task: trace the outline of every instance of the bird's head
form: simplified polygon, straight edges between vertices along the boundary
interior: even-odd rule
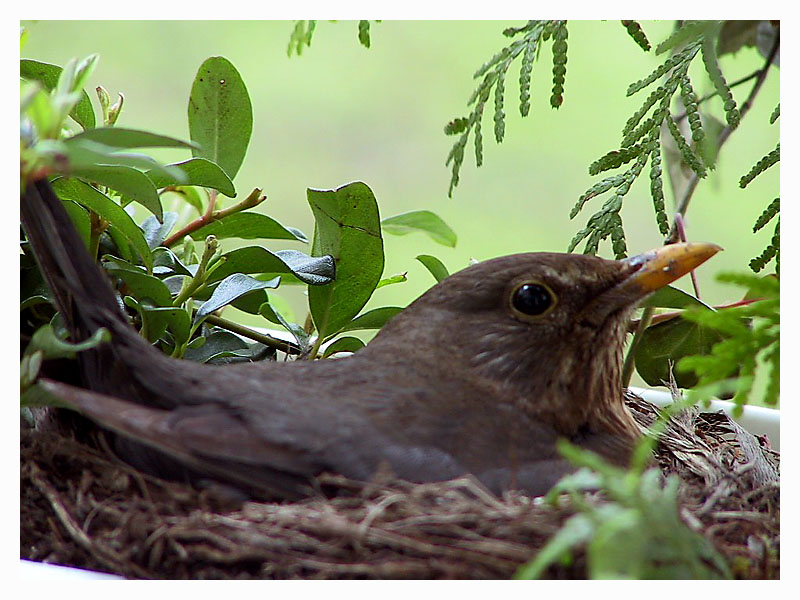
[[[491,396],[512,401],[532,417],[549,423],[564,435],[574,435],[581,427],[632,436],[638,431],[623,404],[623,388],[621,380],[622,353],[631,313],[640,300],[695,268],[722,248],[712,243],[676,244],[623,260],[610,260],[578,254],[530,253],[506,256],[478,263],[448,277],[416,300],[383,329],[373,342],[377,346],[390,342],[396,352],[401,341],[411,349],[435,349],[432,354],[420,351],[419,359],[432,361],[431,369],[443,365],[469,365],[464,375],[475,379],[476,387],[487,386],[493,390]]]

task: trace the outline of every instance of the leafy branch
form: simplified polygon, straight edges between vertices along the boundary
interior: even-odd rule
[[[543,21],[533,20],[521,27],[505,29],[502,34],[509,38],[518,38],[502,49],[476,71],[472,78],[481,80],[466,104],[474,107],[468,116],[454,119],[443,129],[447,135],[460,135],[450,151],[445,165],[453,164],[448,195],[452,196],[453,191],[459,182],[459,175],[470,134],[473,134],[476,164],[479,168],[483,162],[483,145],[482,122],[485,106],[494,91],[493,106],[494,135],[497,143],[502,143],[505,133],[505,83],[508,70],[514,60],[520,59],[519,85],[520,93],[519,111],[523,118],[529,115],[530,108],[530,91],[533,62],[537,59],[543,42],[552,39],[553,65],[553,85],[550,103],[553,108],[559,108],[563,102],[563,96],[567,57],[567,42],[568,34],[566,21]]]

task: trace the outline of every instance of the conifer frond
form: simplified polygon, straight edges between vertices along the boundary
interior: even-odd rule
[[[359,20],[358,27],[358,38],[360,42],[364,47],[369,48],[371,43],[370,36],[370,24],[369,20]]]
[[[553,36],[554,40],[552,48],[553,56],[553,87],[550,102],[552,107],[559,108],[563,102],[563,97],[567,58],[567,43],[568,33],[565,21],[560,21],[554,28]]]
[[[663,187],[663,183],[661,163],[661,145],[657,137],[650,154],[650,165],[651,193],[658,227],[661,234],[667,236],[669,229],[668,218],[666,214]]]
[[[505,133],[505,90],[507,72],[511,64],[519,58],[521,62],[519,79],[520,93],[520,113],[524,118],[530,112],[530,91],[532,66],[537,56],[540,42],[553,37],[553,89],[550,104],[557,108],[563,100],[563,88],[566,70],[567,30],[566,21],[541,21],[533,20],[520,27],[506,28],[502,33],[509,38],[513,38],[512,42],[503,48],[477,69],[473,77],[481,80],[468,99],[467,106],[472,108],[468,117],[456,119],[444,127],[447,135],[462,134],[449,153],[446,164],[453,163],[448,195],[451,196],[459,181],[459,175],[464,156],[463,150],[470,135],[474,136],[476,164],[481,167],[483,160],[483,138],[481,128],[484,106],[494,91],[494,106],[493,115],[495,140],[499,143],[503,141]]]
[[[713,21],[695,21],[687,20],[663,41],[658,44],[655,50],[655,54],[658,55],[668,50],[684,44],[691,40],[693,41],[705,34],[710,27],[719,22]]]
[[[780,103],[779,103],[774,110],[770,117],[769,122],[770,124],[774,124],[777,119],[779,118],[780,114]]]
[[[778,214],[780,210],[780,198],[775,198],[766,208],[758,218],[753,228],[753,232],[756,233],[772,220],[772,218]]]
[[[702,160],[686,141],[672,117],[668,117],[665,121],[669,132],[675,141],[682,158],[685,163],[696,173],[698,177],[703,178],[706,176],[706,168]]]
[[[777,163],[780,159],[780,143],[778,143],[775,149],[763,157],[753,166],[749,172],[740,179],[739,186],[744,189],[750,182],[767,169]]]
[[[778,219],[771,241],[758,257],[753,258],[749,264],[750,268],[756,273],[764,269],[773,258],[776,260],[776,273],[779,273],[780,253],[780,219]]]
[[[727,83],[718,64],[716,49],[717,40],[722,26],[722,22],[716,22],[713,26],[709,27],[705,32],[702,38],[702,57],[705,68],[718,94],[723,100],[723,105],[726,115],[726,121],[731,128],[737,127],[740,119],[740,114],[730,88]]]
[[[295,25],[291,34],[287,50],[287,55],[291,56],[293,52],[299,56],[302,54],[303,46],[310,47],[316,24],[316,20],[300,20],[295,22]]]
[[[646,52],[650,50],[651,46],[641,26],[637,21],[629,20],[621,20],[621,22],[633,40]]]

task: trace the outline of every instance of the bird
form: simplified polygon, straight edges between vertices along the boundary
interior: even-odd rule
[[[209,365],[168,357],[140,336],[127,317],[108,277],[86,250],[52,186],[44,179],[28,184],[21,196],[21,218],[29,243],[73,341],[82,341],[104,326],[112,339],[78,355],[81,379],[80,386],[42,376],[36,385],[114,436],[115,454],[135,467],[158,476],[226,485],[248,497],[291,500],[319,494],[318,475],[328,472],[365,482],[386,468],[395,477],[418,484],[471,476],[497,496],[514,489],[533,496],[545,494],[560,478],[576,469],[558,453],[557,442],[563,438],[618,465],[627,466],[641,431],[625,405],[621,369],[629,320],[635,307],[645,297],[695,268],[721,249],[715,244],[698,242],[674,244],[618,261],[588,255],[539,252],[520,253],[481,261],[443,279],[391,319],[364,348],[346,358]]]

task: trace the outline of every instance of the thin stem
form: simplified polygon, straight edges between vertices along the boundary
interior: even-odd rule
[[[729,87],[733,88],[745,83],[757,77],[761,73],[762,69],[758,69],[752,73],[730,84]],[[703,103],[710,99],[719,95],[717,91],[715,91],[704,96],[696,102],[698,105]],[[688,114],[685,110],[684,112],[675,117],[675,121],[679,123],[688,116]]]
[[[295,355],[299,355],[301,352],[301,348],[294,343],[278,339],[251,329],[236,323],[215,315],[208,315],[205,319],[206,322],[238,334],[285,353]]]
[[[682,215],[680,213],[676,213],[675,218],[675,223],[678,230],[680,242],[686,242],[687,240],[684,222]],[[690,275],[696,298],[700,299],[700,295],[698,282],[695,270],[691,270]]]
[[[654,308],[650,307],[646,307],[643,312],[641,319],[640,319],[624,361],[622,371],[622,384],[623,388],[627,388],[630,384],[631,379],[634,371],[635,364],[635,352],[641,340],[643,332],[649,327],[654,314]]]
[[[672,312],[661,313],[653,316],[650,323],[650,326],[665,322],[673,319],[681,315],[685,311],[670,311]],[[764,298],[755,298],[751,299],[743,300],[731,303],[714,306],[714,310],[723,310],[738,307],[745,306],[764,300]],[[637,330],[641,322],[640,318],[639,320],[632,320],[629,324],[628,331],[633,332]]]
[[[182,228],[182,229],[168,237],[163,243],[164,246],[170,247],[192,233],[212,222],[220,220],[231,215],[256,206],[263,202],[267,198],[261,195],[262,189],[255,188],[243,201],[228,208],[220,210],[214,210],[216,203],[216,190],[212,190],[209,196],[209,204],[205,214],[199,217]]]

